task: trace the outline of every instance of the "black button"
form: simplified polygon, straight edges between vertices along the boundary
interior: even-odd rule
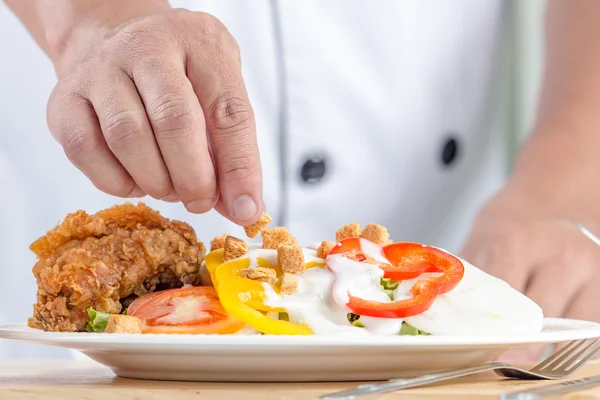
[[[307,160],[302,167],[301,172],[301,177],[304,182],[311,183],[315,183],[319,181],[324,177],[326,170],[326,165],[325,161],[321,158],[314,157]]]
[[[451,137],[445,143],[443,147],[441,156],[442,162],[445,166],[450,166],[457,158],[459,154],[459,143],[455,138]]]

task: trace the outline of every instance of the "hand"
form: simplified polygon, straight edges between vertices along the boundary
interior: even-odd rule
[[[551,213],[539,205],[530,204],[505,190],[493,199],[480,213],[461,254],[469,262],[506,281],[513,287],[527,295],[541,307],[546,317],[561,317],[600,321],[600,309],[597,305],[600,301],[600,247],[593,242],[577,229],[566,217],[556,213]],[[542,349],[538,347],[529,347],[511,355],[513,360],[535,362],[539,356]],[[594,232],[599,232],[597,226],[588,221],[581,222]]]
[[[188,210],[195,213],[205,212],[215,207],[220,213],[239,224],[256,222],[264,207],[262,197],[262,175],[256,136],[254,114],[242,79],[239,49],[234,39],[220,21],[208,14],[164,7],[157,10],[155,2],[137,2],[143,5],[153,3],[152,10],[136,8],[136,14],[111,12],[82,24],[72,33],[68,44],[54,61],[60,79],[48,103],[48,124],[53,135],[62,146],[70,161],[85,174],[97,188],[109,194],[121,197],[141,197],[147,194],[158,199],[183,202]]]

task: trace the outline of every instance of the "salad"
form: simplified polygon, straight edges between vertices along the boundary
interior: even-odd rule
[[[534,333],[542,330],[543,312],[537,304],[505,283],[444,250],[418,243],[392,242],[385,227],[370,223],[363,229],[356,223],[346,225],[336,233],[336,242],[325,241],[316,246],[302,247],[284,227],[267,228],[270,218],[265,214],[258,223],[245,228],[250,239],[262,234],[262,244],[249,244],[244,240],[228,235],[216,237],[202,265],[205,276],[202,286],[185,285],[181,288],[152,292],[136,299],[120,314],[102,313],[92,308],[88,309],[90,319],[86,328],[89,332],[162,334],[254,334],[277,335],[376,335],[380,336],[403,335],[423,336],[432,335],[481,335]]]

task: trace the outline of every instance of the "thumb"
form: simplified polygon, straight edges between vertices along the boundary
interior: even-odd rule
[[[220,50],[205,54],[190,54],[187,61],[188,75],[205,114],[207,133],[216,169],[219,188],[219,200],[215,208],[226,217],[238,224],[245,225],[256,222],[264,209],[262,194],[262,172],[256,134],[255,116],[243,81],[237,43],[231,38],[226,40]]]

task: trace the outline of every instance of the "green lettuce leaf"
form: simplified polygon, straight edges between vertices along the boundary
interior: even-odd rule
[[[409,335],[416,336],[418,335],[429,336],[430,334],[421,330],[420,330],[405,322],[403,322],[399,335]]]
[[[380,284],[384,289],[385,290],[394,290],[398,287],[399,281],[392,280],[389,278],[381,278]]]
[[[110,317],[110,313],[99,312],[91,307],[86,310],[90,318],[86,326],[86,331],[91,332],[102,333],[105,329],[107,324]]]
[[[398,287],[399,281],[392,280],[388,278],[381,278],[381,279],[380,283],[384,291],[392,301],[394,300],[393,295],[393,291]]]
[[[359,322],[360,315],[359,315],[352,313],[348,313],[347,316],[348,320],[353,326],[361,328],[365,328],[366,327],[360,320]]]

